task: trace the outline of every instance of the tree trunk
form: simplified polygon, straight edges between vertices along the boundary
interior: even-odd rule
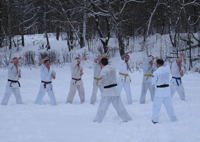
[[[9,49],[12,49],[12,36],[11,33],[12,35],[11,26],[12,28],[11,23],[11,16],[10,5],[10,1],[8,0],[8,5],[7,9],[8,13],[8,29],[9,43]]]
[[[44,7],[45,11],[44,9],[44,19],[43,17],[44,25],[44,32],[46,39],[47,43],[46,47],[48,51],[50,48],[51,48],[49,42],[47,31],[47,28],[46,15],[47,10],[46,5],[46,0],[45,1],[44,5],[45,3]]]
[[[24,37],[24,9],[25,8],[21,8],[23,9],[22,12],[22,23],[23,21],[21,31],[22,40],[21,38],[22,42],[22,46],[24,47],[25,46]],[[24,0],[22,0],[22,3],[23,7],[24,7]]]
[[[56,38],[59,42],[60,29],[59,21],[57,22],[56,33]]]
[[[192,47],[191,43],[192,44],[190,31],[188,34],[188,39],[189,53],[189,61],[190,63],[189,70],[191,70],[193,66],[192,61]]]
[[[124,44],[121,33],[118,33],[118,41],[120,54],[121,56],[125,53],[124,50],[125,45]]]
[[[0,49],[2,47],[3,37],[3,32],[2,30],[3,24],[2,22],[3,16],[2,17],[3,13],[2,15],[3,11],[2,9],[3,9],[2,5],[2,1],[0,1]]]
[[[96,15],[95,14],[95,19],[96,27],[100,37],[100,40],[103,46],[104,52],[105,53],[107,53],[108,49],[108,44],[110,37],[110,25],[108,17],[105,17],[106,24],[107,28],[107,33],[106,37],[104,36],[100,27],[100,21],[99,23],[100,20],[98,16]],[[95,12],[96,12],[96,8],[94,4],[92,4],[94,11]],[[104,6],[105,8],[105,5]]]
[[[86,19],[87,21],[86,14],[86,9],[85,11],[86,7],[86,0],[84,0],[84,5],[83,18],[82,26],[81,35],[81,48],[85,47],[86,35]]]

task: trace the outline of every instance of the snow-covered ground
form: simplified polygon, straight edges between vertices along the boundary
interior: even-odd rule
[[[92,61],[95,57],[96,53],[96,49],[100,44],[100,42],[93,42],[92,48],[94,53],[88,51],[88,60],[81,63],[84,69],[83,81],[84,83],[86,97],[86,101],[84,104],[80,104],[79,96],[76,94],[73,104],[65,104],[69,90],[69,86],[71,78],[70,64],[65,64],[61,66],[54,66],[57,76],[53,83],[57,103],[56,107],[51,105],[48,95],[46,94],[41,105],[35,105],[34,102],[39,91],[40,79],[40,72],[39,68],[34,68],[22,67],[22,77],[20,81],[22,87],[20,88],[24,105],[17,105],[15,101],[14,95],[12,95],[7,106],[0,105],[0,142],[200,142],[200,110],[199,112],[200,105],[200,74],[196,73],[190,72],[183,77],[182,81],[184,85],[186,94],[186,101],[184,102],[180,100],[177,92],[173,98],[173,103],[176,114],[178,118],[178,122],[171,122],[168,117],[163,105],[160,114],[160,123],[155,125],[151,122],[152,108],[152,104],[149,92],[147,93],[146,104],[140,105],[139,101],[141,90],[142,79],[141,64],[146,57],[146,52],[138,52],[140,49],[140,39],[136,39],[134,43],[130,42],[130,47],[134,52],[130,56],[130,62],[134,67],[134,72],[130,74],[132,80],[131,85],[131,89],[134,102],[132,105],[128,105],[126,98],[125,91],[122,89],[121,97],[129,113],[133,120],[124,124],[112,106],[109,107],[107,114],[102,123],[98,124],[93,122],[95,116],[97,111],[100,99],[100,92],[98,92],[98,102],[94,105],[89,104],[92,91],[93,72],[92,65]],[[23,53],[27,51],[43,52],[47,49],[39,50],[39,46],[46,43],[46,40],[43,35],[25,35],[25,41],[26,47],[20,47],[19,52],[13,51],[12,56],[23,56]],[[169,53],[168,49],[167,34],[164,38],[163,42],[167,42],[161,45],[157,36],[152,37],[149,42],[149,52],[154,56],[160,56],[160,46],[163,46],[163,52]],[[55,41],[55,34],[49,34],[49,38],[52,50],[56,50],[62,52],[63,49],[67,51],[67,46],[66,41]],[[7,68],[0,68],[0,103],[4,94],[7,81]],[[111,60],[115,65],[118,72],[119,58],[119,52]],[[118,45],[116,39],[111,39],[109,43],[110,48]],[[5,56],[4,48],[0,50],[0,60],[3,61]],[[76,55],[82,52],[86,49],[76,49],[71,52]],[[9,52],[7,52],[7,57],[9,57]],[[136,71],[137,66],[139,71]]]
[[[173,103],[176,114],[178,118],[178,122],[171,122],[168,117],[163,105],[160,114],[160,123],[155,125],[151,122],[152,108],[149,91],[147,94],[146,104],[141,105],[139,102],[142,80],[142,72],[136,72],[130,73],[132,80],[131,85],[131,89],[134,102],[132,105],[128,105],[126,100],[125,91],[123,90],[121,94],[122,100],[129,113],[133,120],[124,124],[118,116],[112,105],[109,108],[106,116],[102,123],[94,123],[93,120],[96,114],[100,99],[100,92],[98,92],[98,101],[95,105],[91,105],[89,102],[92,91],[93,70],[91,67],[92,63],[90,60],[82,63],[84,70],[83,78],[86,95],[86,101],[84,104],[80,104],[79,97],[77,93],[72,104],[65,104],[69,89],[69,85],[71,77],[70,69],[70,65],[67,65],[62,68],[54,68],[57,74],[56,78],[53,82],[54,90],[56,96],[57,106],[52,106],[47,94],[45,95],[42,105],[35,105],[34,102],[39,90],[40,78],[40,72],[38,68],[34,68],[30,69],[26,68],[22,68],[21,88],[21,93],[24,104],[22,105],[16,105],[14,95],[12,95],[7,106],[0,105],[0,142],[200,142],[200,110],[199,112],[200,105],[200,74],[194,73],[185,74],[182,80],[185,88],[186,96],[186,102],[180,101],[177,92],[173,98]],[[2,100],[4,93],[7,80],[7,69],[0,69],[0,101]],[[118,72],[118,61],[112,59],[115,63]]]

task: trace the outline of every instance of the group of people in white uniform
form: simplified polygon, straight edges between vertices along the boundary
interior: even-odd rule
[[[108,108],[111,102],[118,114],[121,119],[125,122],[132,120],[127,111],[121,99],[120,95],[123,87],[125,89],[128,105],[133,103],[130,85],[131,79],[129,75],[129,71],[131,70],[130,66],[128,62],[130,58],[129,54],[133,52],[130,51],[121,56],[120,62],[118,78],[117,77],[117,73],[114,65],[110,62],[108,58],[102,55],[98,55],[98,57],[94,61],[93,70],[94,68],[93,91],[90,99],[90,103],[94,105],[97,99],[97,92],[99,88],[101,94],[101,98],[96,116],[94,122],[101,123],[106,114]],[[143,104],[145,103],[146,94],[149,89],[151,97],[151,101],[153,101],[153,108],[152,121],[155,125],[159,120],[159,111],[163,102],[169,117],[173,122],[177,120],[173,107],[171,98],[177,90],[181,100],[185,100],[185,96],[184,89],[181,78],[184,74],[184,70],[181,66],[182,60],[185,56],[184,54],[174,62],[172,64],[171,70],[172,78],[170,84],[170,64],[157,57],[148,56],[144,62],[143,67],[143,76],[141,94],[140,99],[140,103]],[[48,57],[46,57],[40,61],[39,64],[41,75],[41,82],[39,92],[35,100],[35,104],[41,104],[43,98],[46,92],[47,92],[50,99],[52,105],[56,105],[56,101],[53,89],[52,80],[56,78],[56,73],[50,66],[50,61]],[[1,103],[1,104],[6,106],[12,93],[12,91],[15,96],[17,104],[23,104],[22,98],[20,92],[20,87],[19,78],[21,78],[21,70],[18,66],[18,63],[21,57],[17,58],[15,57],[10,63],[8,67],[8,80],[5,93]],[[77,89],[80,99],[81,103],[85,102],[85,91],[83,85],[82,77],[83,73],[83,69],[79,63],[83,60],[87,60],[86,56],[85,58],[76,58],[71,64],[71,74],[72,78],[70,84],[70,90],[67,99],[66,103],[72,103]],[[153,62],[154,58],[156,61],[156,67]]]

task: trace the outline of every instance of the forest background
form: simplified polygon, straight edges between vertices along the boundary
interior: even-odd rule
[[[99,53],[108,56],[113,56],[118,50],[121,55],[128,50],[132,50],[135,52],[143,52],[147,56],[153,54],[154,45],[157,44],[158,48],[156,55],[163,59],[171,61],[173,59],[185,53],[187,57],[184,61],[186,70],[200,71],[199,67],[200,53],[200,20],[200,1],[196,0],[0,0],[0,66],[3,67],[7,66],[10,60],[16,52],[20,51],[21,48],[26,47],[25,35],[43,34],[46,41],[38,44],[39,50],[44,51],[39,53],[38,59],[36,59],[37,53],[34,51],[28,51],[23,54],[25,61],[23,65],[34,65],[42,58],[47,55],[52,56],[57,64],[65,62],[70,62],[74,56],[70,51],[83,48],[83,52],[80,56],[87,56],[88,52]],[[52,48],[52,46],[50,42],[48,33],[54,33],[56,40],[66,42],[64,52],[66,54],[62,54],[62,62],[57,56],[56,50],[48,50]],[[116,39],[116,44],[108,44],[112,39]],[[32,41],[32,45],[35,45],[37,41]]]

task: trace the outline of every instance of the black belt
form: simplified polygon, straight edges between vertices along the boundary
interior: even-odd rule
[[[76,80],[75,83],[80,80],[81,80],[81,78],[77,79],[75,78],[71,78],[74,80]]]
[[[44,88],[46,88],[46,84],[48,84],[52,83],[52,81],[48,82],[42,81],[40,82],[44,83]]]
[[[8,79],[8,81],[12,82],[10,83],[10,87],[13,87],[11,85],[14,81],[14,83],[18,83],[19,87],[21,87],[20,83],[18,82],[20,81],[12,80]]]
[[[162,88],[169,87],[169,84],[165,84],[157,86],[157,88]]]
[[[110,84],[112,85],[104,86],[104,88],[111,88],[115,86],[117,86],[117,84]]]

